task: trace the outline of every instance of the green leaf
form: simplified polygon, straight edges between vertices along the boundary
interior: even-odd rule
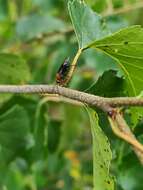
[[[61,121],[55,120],[54,119],[49,121],[48,132],[48,150],[50,153],[54,153],[58,148],[60,140],[61,134]]]
[[[107,35],[108,31],[104,21],[98,14],[94,12],[82,1],[76,0],[72,0],[74,1],[69,1],[68,6],[71,19],[76,33],[79,45],[79,48],[83,48],[89,44],[97,39],[99,39],[104,36]]]
[[[89,88],[88,92],[94,94],[101,96],[108,97],[116,97],[125,96],[124,90],[123,86],[124,88],[124,82],[123,78],[117,76],[117,71],[113,70],[109,70],[109,71],[104,72],[102,76],[98,78],[98,81],[90,88]],[[118,89],[117,87],[118,85]]]
[[[30,79],[30,72],[28,66],[24,60],[18,56],[11,54],[4,53],[0,53],[0,84],[23,84],[29,81]],[[7,95],[3,94],[5,95],[0,95],[0,102],[2,102],[10,98],[11,96],[12,95]]]
[[[123,78],[117,76],[117,71],[113,70],[108,71],[104,72],[102,76],[100,77],[99,78],[97,82],[94,87],[94,94],[101,96],[108,97],[117,97],[122,96],[124,95],[123,90],[124,82]],[[118,85],[118,89],[117,87]]]
[[[59,149],[66,149],[73,147],[73,145],[78,138],[79,138],[80,130],[79,126],[82,125],[81,110],[81,109],[72,105],[67,105],[63,107],[64,111],[64,121],[62,122],[61,135],[60,144]],[[68,122],[71,121],[73,122]]]
[[[23,59],[18,56],[11,54],[1,53],[0,56],[0,84],[22,84],[30,80],[30,72],[28,66]]]
[[[137,95],[142,91],[143,87],[143,81],[142,77],[143,73],[143,29],[139,26],[133,26],[126,28],[119,31],[107,37],[100,40],[94,42],[87,46],[88,48],[90,47],[102,50],[114,59],[116,60],[119,66],[123,71],[127,79],[127,83],[128,91],[130,95]]]
[[[87,110],[89,115],[91,127],[92,136],[93,140],[93,170],[94,180],[94,190],[113,190],[114,188],[114,182],[110,175],[109,171],[110,169],[110,164],[112,157],[112,153],[110,147],[110,145],[108,139],[103,132],[99,126],[98,121],[98,117],[96,113],[92,110],[88,108],[88,110]]]
[[[65,25],[63,21],[61,20],[48,15],[44,16],[34,14],[34,15],[29,16],[21,18],[17,24],[16,29],[16,31],[19,37],[24,40],[28,40],[32,39],[36,37],[38,37],[42,34],[45,34],[58,31],[63,31],[65,29]]]
[[[11,161],[18,152],[19,151],[24,150],[28,144],[29,128],[29,121],[28,116],[25,110],[21,107],[17,105],[16,105],[6,112],[0,116],[0,161],[7,161],[5,162]]]

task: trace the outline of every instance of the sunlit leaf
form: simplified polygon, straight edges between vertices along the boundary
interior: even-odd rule
[[[103,51],[116,60],[119,66],[124,72],[128,82],[128,90],[131,95],[135,95],[139,94],[142,89],[142,84],[143,82],[142,77],[143,63],[142,65],[143,57],[143,29],[139,26],[134,26],[123,29],[109,36],[107,36],[107,30],[105,30],[105,23],[103,26],[102,18],[94,13],[83,1],[74,0],[69,2],[69,10],[70,14],[75,30],[80,48],[86,49],[87,48],[94,48],[99,49]],[[107,37],[103,37],[106,35]]]
[[[143,87],[143,81],[142,77],[143,73],[143,29],[139,26],[133,26],[121,30],[107,37],[100,40],[94,42],[87,46],[89,47],[99,49],[103,51],[116,60],[119,66],[123,71],[128,82],[128,90],[131,96],[132,95],[137,95],[142,91]]]

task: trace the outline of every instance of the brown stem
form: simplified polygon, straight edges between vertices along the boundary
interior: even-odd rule
[[[130,144],[131,144],[133,149],[135,153],[139,159],[142,165],[143,163],[143,146],[136,138],[129,127],[121,114],[118,110],[116,110],[115,114],[108,118],[111,125],[111,127],[113,131],[116,135],[124,140]]]
[[[112,111],[112,109],[108,109],[112,107],[129,106],[143,106],[143,98],[133,97],[125,97],[107,98],[97,96],[83,92],[55,85],[0,85],[0,93],[6,93],[29,94],[57,94],[70,99],[79,101],[80,102],[84,103],[90,106],[95,106],[107,112]]]

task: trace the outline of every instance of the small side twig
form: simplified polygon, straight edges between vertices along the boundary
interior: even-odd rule
[[[71,104],[76,106],[80,106],[80,107],[85,105],[81,102],[67,98],[62,96],[56,95],[55,96],[50,94],[45,94],[47,95],[40,95],[43,97],[44,96],[43,100],[45,101],[43,102],[55,102],[60,103],[61,102]]]
[[[127,13],[127,12],[138,9],[143,8],[143,2],[142,1],[137,3],[136,3],[125,6],[117,9],[113,9],[115,10],[108,12],[110,11],[103,12],[102,15],[103,16],[105,17],[115,15]]]
[[[142,165],[143,163],[143,146],[136,138],[127,124],[120,112],[116,109],[116,113],[115,111],[113,116],[112,114],[112,117],[108,117],[111,127],[113,131],[117,136],[121,138],[127,142],[132,146],[135,153],[139,159]]]

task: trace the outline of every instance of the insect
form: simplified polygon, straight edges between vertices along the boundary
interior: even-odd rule
[[[65,60],[63,64],[62,64],[57,72],[56,77],[56,83],[62,86],[64,86],[66,83],[68,79],[68,74],[70,69],[70,65],[69,58],[68,58],[66,59]]]

